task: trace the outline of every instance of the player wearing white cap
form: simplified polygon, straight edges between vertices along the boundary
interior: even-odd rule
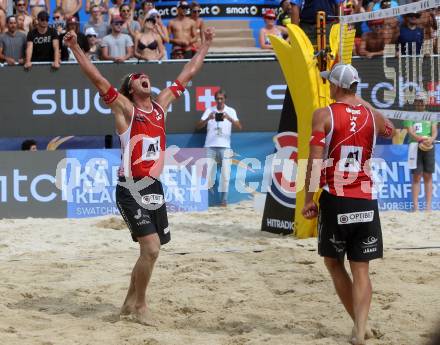
[[[382,236],[377,202],[369,167],[377,135],[392,137],[394,126],[369,104],[356,96],[357,85],[360,81],[356,68],[347,64],[336,64],[332,70],[320,74],[330,82],[330,95],[336,102],[327,107],[318,109],[313,113],[312,134],[310,141],[310,152],[306,176],[306,199],[302,214],[309,220],[318,216],[318,249],[332,278],[336,291],[344,306],[354,322],[351,342],[356,345],[365,343],[365,338],[371,334],[367,327],[367,323],[372,293],[372,288],[369,276],[369,261],[383,256]],[[312,198],[320,183],[323,189],[320,199],[320,211]],[[353,280],[349,276],[344,265],[345,253],[349,261]]]

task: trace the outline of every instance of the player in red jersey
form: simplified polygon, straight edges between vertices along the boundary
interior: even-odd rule
[[[372,336],[367,324],[372,292],[372,288],[369,276],[369,261],[383,256],[382,236],[377,202],[369,165],[375,144],[376,135],[392,138],[394,126],[369,104],[355,95],[359,78],[355,68],[347,64],[336,64],[330,72],[322,72],[321,75],[330,81],[330,96],[337,101],[328,107],[318,109],[313,113],[312,134],[310,141],[310,152],[305,182],[306,198],[302,213],[307,220],[318,216],[318,249],[332,278],[336,291],[344,306],[354,322],[351,342],[356,345],[365,343],[365,338]],[[319,209],[313,200],[314,193],[318,188],[320,181],[323,188]],[[344,264],[345,253],[349,261],[353,280],[349,277]]]
[[[71,49],[83,72],[98,89],[103,100],[111,109],[114,115],[117,132],[121,140],[122,158],[119,181],[116,191],[117,206],[129,228],[134,241],[139,242],[140,248],[140,255],[132,271],[130,284],[127,295],[121,310],[121,315],[133,315],[138,322],[149,323],[150,319],[146,303],[146,289],[152,274],[153,268],[159,254],[160,246],[170,241],[170,235],[162,185],[158,178],[161,172],[165,147],[165,113],[171,103],[183,93],[187,84],[201,68],[214,36],[213,28],[205,31],[205,40],[194,57],[188,62],[172,85],[161,91],[154,101],[151,96],[151,81],[145,73],[132,73],[125,77],[119,92],[104,78],[79,47],[76,35],[72,30],[64,36],[64,43]]]

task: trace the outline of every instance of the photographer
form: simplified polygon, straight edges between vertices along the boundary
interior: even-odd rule
[[[61,7],[57,7],[54,11],[53,16],[53,22],[51,26],[52,28],[56,30],[57,34],[60,36],[66,33],[66,24],[64,11]]]
[[[242,129],[235,110],[225,104],[226,96],[226,92],[220,88],[215,94],[216,106],[207,108],[196,126],[197,129],[207,127],[207,134],[205,142],[208,158],[215,160],[219,169],[221,168],[220,189],[221,206],[227,206],[227,197],[230,173],[230,163],[227,165],[227,159],[231,158],[232,154],[230,148],[232,124],[236,128],[240,130]],[[215,177],[216,171],[212,170],[209,175],[212,182]],[[210,182],[208,186],[213,187],[213,183]]]

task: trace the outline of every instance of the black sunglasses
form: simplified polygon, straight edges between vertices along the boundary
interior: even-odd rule
[[[20,7],[25,6],[25,3],[17,3],[17,7]]]
[[[62,17],[58,16],[53,16],[54,21],[55,20],[58,20]]]
[[[192,10],[193,13],[200,13],[203,11],[199,10]]]

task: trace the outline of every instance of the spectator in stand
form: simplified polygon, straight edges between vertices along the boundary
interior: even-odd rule
[[[138,12],[138,20],[141,25],[142,26],[150,10],[154,9],[154,2],[149,0],[142,2],[141,7]]]
[[[383,29],[384,21],[383,19],[373,20],[368,22],[369,28],[370,26],[371,31],[363,34],[362,39],[359,50],[359,55],[371,58],[375,56],[383,56],[385,44],[385,42],[382,30]]]
[[[108,60],[113,61],[117,63],[121,63],[129,59],[133,56],[133,46],[134,46],[132,38],[128,35],[121,32],[121,28],[124,21],[120,16],[114,16],[111,24],[112,32],[108,35],[103,38],[101,45],[102,60]]]
[[[45,62],[52,61],[52,68],[57,69],[60,67],[60,49],[58,35],[54,29],[48,26],[49,14],[44,11],[40,11],[37,16],[37,23],[36,28],[30,31],[27,36],[27,42],[24,68],[29,70],[32,66],[32,62]]]
[[[422,28],[424,31],[424,42],[425,42],[434,38],[434,35],[437,30],[437,21],[436,21],[434,9],[428,9],[430,10],[423,11],[420,13],[421,15],[418,22],[418,26]]]
[[[204,19],[200,18],[201,12],[201,8],[200,4],[194,1],[192,1],[191,6],[191,19],[193,19],[196,23],[196,28],[197,40],[194,44],[195,50],[196,52],[202,43],[203,44],[204,40],[204,36],[205,26]]]
[[[9,65],[22,64],[24,63],[24,53],[26,45],[26,34],[17,31],[17,22],[15,16],[9,16],[6,20],[7,29],[8,31],[0,35],[0,61],[5,62]]]
[[[136,36],[134,52],[135,56],[139,59],[150,61],[155,60],[162,60],[165,55],[165,49],[163,44],[162,39],[155,31],[155,27],[156,23],[154,17],[150,17],[145,20],[144,25],[142,32]]]
[[[264,17],[265,26],[260,29],[259,38],[259,44],[262,49],[273,49],[268,35],[272,35],[277,36],[282,38],[287,35],[287,29],[282,26],[275,25],[276,16],[273,10],[269,9],[264,13],[263,19]]]
[[[108,12],[108,0],[86,0],[85,12],[89,14],[90,14],[92,10],[94,7],[98,7],[100,9],[100,13],[105,16]]]
[[[399,20],[395,17],[389,17],[384,19],[384,26],[382,32],[385,42],[385,44],[395,44],[397,40],[399,33]],[[386,9],[391,8],[391,4],[392,4],[391,0],[382,0],[380,4],[380,9]]]
[[[36,18],[37,18],[38,13],[45,11],[45,12],[50,13],[50,0],[29,0],[28,4],[29,6],[30,13],[31,17]]]
[[[35,140],[33,139],[28,139],[24,141],[23,141],[21,145],[21,150],[24,151],[37,151],[37,144]]]
[[[309,38],[313,45],[316,45],[317,34],[316,19],[317,12],[322,11],[326,13],[326,35],[328,40],[330,32],[331,26],[335,20],[335,17],[338,13],[339,0],[291,0],[292,7],[291,18],[291,22],[300,26]]]
[[[136,35],[140,33],[141,29],[141,27],[139,23],[135,20],[133,18],[132,10],[128,4],[122,4],[119,11],[121,17],[124,22],[121,29],[121,32],[125,34],[129,34],[132,38],[133,40],[136,36]]]
[[[70,17],[75,16],[78,20],[79,22],[79,13],[78,13],[82,6],[82,0],[56,0],[57,7],[61,7],[64,11],[65,17]]]
[[[400,34],[397,41],[397,44],[400,45],[400,53],[403,55],[409,55],[420,54],[423,43],[424,37],[424,30],[417,26],[418,20],[420,17],[420,13],[409,13],[404,15],[403,16],[403,22],[400,28]],[[415,51],[413,51],[413,45],[415,45]]]
[[[280,5],[281,9],[277,17],[277,25],[285,27],[289,24],[291,23],[291,15],[292,7],[290,1],[291,0],[280,0]]]
[[[368,3],[365,8],[367,12],[376,11],[383,9],[389,8],[393,8],[399,6],[398,2],[394,0],[375,0],[368,2]],[[370,31],[369,27],[367,22],[363,22],[361,26],[362,30],[362,34]]]
[[[151,9],[147,14],[145,18],[146,19],[151,18],[155,18],[155,32],[159,35],[161,36],[163,42],[165,43],[169,43],[170,41],[168,32],[167,28],[163,23],[159,12],[155,9]]]
[[[97,33],[93,27],[89,27],[86,31],[85,33],[89,46],[89,50],[86,54],[88,58],[92,61],[98,61],[100,58],[100,48],[98,42]]]
[[[30,31],[31,28],[32,30],[32,17],[27,14],[26,9],[26,4],[25,0],[18,0],[16,3],[15,7],[16,11],[16,16],[21,15],[24,17],[23,29],[27,32],[26,33]]]
[[[185,52],[181,47],[177,47],[172,53],[172,59],[185,59]]]
[[[113,6],[109,8],[108,12],[108,16],[109,24],[111,24],[112,18],[115,16],[120,16],[119,10],[121,5],[124,3],[124,0],[112,0]]]
[[[56,31],[59,36],[65,34],[66,32],[66,26],[65,15],[64,11],[61,7],[57,7],[54,11],[53,16],[53,24],[51,25]]]
[[[83,33],[79,32],[80,25],[78,20],[75,16],[71,16],[73,17],[67,18],[66,25],[66,32],[73,30],[77,36],[77,40],[78,44],[86,54],[90,49],[88,41],[86,37]],[[63,40],[65,33],[60,36],[61,48],[61,61],[76,61],[73,55],[66,45],[63,44]]]
[[[109,26],[104,20],[101,11],[101,7],[97,6],[98,5],[93,5],[90,10],[90,18],[88,22],[84,26],[84,32],[86,32],[89,28],[93,28],[96,33],[98,41],[99,41],[105,36],[109,33]]]
[[[175,60],[175,51],[184,50],[184,57],[188,59],[192,58],[194,54],[193,44],[197,41],[197,31],[196,24],[191,18],[187,17],[188,12],[190,11],[190,7],[188,1],[179,1],[177,5],[177,17],[169,21],[168,27],[168,31],[172,37],[170,41],[173,46],[172,48],[171,57]]]
[[[0,34],[4,32],[6,29],[6,25],[7,7],[7,0],[0,0]]]
[[[25,28],[24,24],[25,22],[25,18],[23,14],[18,14],[16,15],[17,25],[17,31],[20,32],[27,34],[30,31],[26,31]]]

